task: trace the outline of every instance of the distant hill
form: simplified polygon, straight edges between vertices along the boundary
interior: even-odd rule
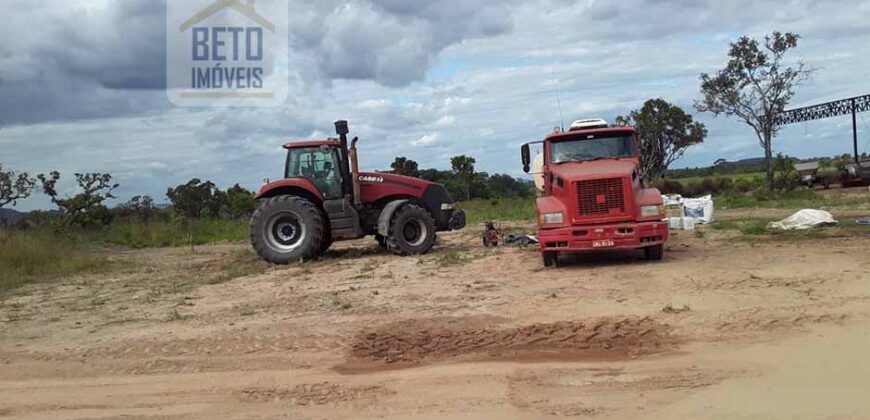
[[[762,157],[758,157],[760,158],[748,158],[733,162],[727,162],[737,166],[744,165],[755,165],[760,164],[764,162],[764,158]]]
[[[11,209],[4,209],[0,208],[0,222],[4,222],[7,224],[13,224],[17,222],[26,216],[26,213],[22,213]]]
[[[750,158],[735,161],[717,161],[717,164],[706,167],[686,168],[669,170],[666,177],[677,179],[682,178],[705,177],[721,175],[727,175],[764,172],[764,157]]]

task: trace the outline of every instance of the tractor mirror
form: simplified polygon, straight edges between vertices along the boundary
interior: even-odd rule
[[[530,155],[530,148],[529,144],[524,144],[521,148],[521,152],[523,168],[524,172],[528,174],[530,171],[531,158]]]

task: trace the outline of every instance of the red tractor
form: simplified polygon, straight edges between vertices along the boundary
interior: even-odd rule
[[[414,255],[427,253],[434,245],[437,232],[463,229],[466,223],[464,212],[456,208],[446,189],[441,185],[410,177],[384,173],[359,173],[355,138],[348,144],[348,125],[346,121],[337,121],[335,125],[339,139],[286,143],[287,154],[284,179],[268,183],[259,192],[256,197],[260,203],[250,222],[250,236],[253,247],[262,258],[272,263],[282,264],[313,259],[323,254],[334,241],[358,239],[370,235],[375,236],[381,247],[399,255]]]
[[[617,249],[643,249],[647,258],[653,260],[662,260],[664,245],[669,236],[661,194],[657,189],[645,187],[639,171],[640,162],[637,133],[631,127],[610,127],[605,120],[596,119],[576,121],[566,133],[559,129],[542,140],[543,152],[535,161],[536,184],[543,195],[537,199],[538,237],[545,266],[559,266],[559,253],[567,253]],[[531,172],[531,160],[529,143],[522,146],[522,160],[525,173]]]

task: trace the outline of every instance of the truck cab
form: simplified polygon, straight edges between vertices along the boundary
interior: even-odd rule
[[[659,190],[645,186],[640,173],[639,141],[636,131],[630,127],[611,127],[602,119],[576,121],[568,131],[557,130],[538,143],[542,144],[542,153],[537,156],[533,173],[540,193],[536,203],[539,242],[545,266],[559,266],[559,254],[622,249],[642,249],[649,260],[660,260],[669,235],[662,198]],[[522,159],[525,173],[532,173],[532,160],[530,154],[530,144],[522,145]]]

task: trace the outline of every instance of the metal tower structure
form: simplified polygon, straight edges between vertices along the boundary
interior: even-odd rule
[[[777,122],[777,126],[782,126],[802,122],[828,118],[851,114],[852,118],[854,157],[857,164],[860,160],[857,133],[856,113],[861,112],[865,112],[870,111],[870,94],[866,95],[798,108],[785,111]]]

